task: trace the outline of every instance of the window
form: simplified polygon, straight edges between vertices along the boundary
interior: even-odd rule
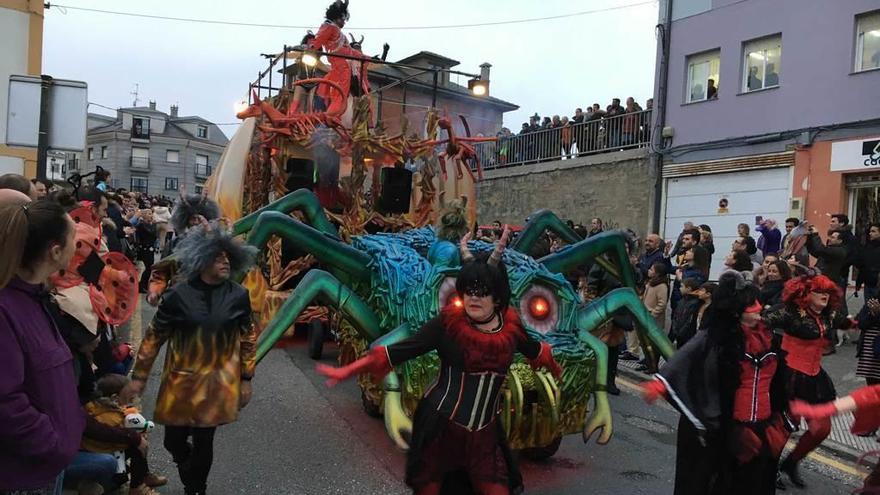
[[[90,147],[87,152],[87,160],[92,161],[90,160],[94,160],[94,149]]]
[[[149,149],[140,147],[132,147],[131,166],[133,168],[149,168]]]
[[[132,138],[141,139],[149,139],[150,135],[150,122],[149,118],[138,117],[134,117],[132,125]]]
[[[196,175],[201,176],[210,176],[212,171],[208,161],[209,157],[206,155],[202,155],[196,154]]]
[[[101,158],[104,159],[105,159],[109,157],[109,151],[108,146],[101,146]]]
[[[880,68],[880,10],[872,13],[862,15],[857,17],[855,71],[862,71]]]
[[[714,50],[714,51],[697,54],[687,57],[687,92],[685,100],[688,103],[717,98],[717,93],[719,86],[720,50]]]
[[[779,72],[781,68],[781,35],[775,35],[770,37],[748,42],[744,44],[743,92],[747,92],[779,86]]]
[[[144,193],[148,193],[148,178],[144,177],[140,177],[132,176],[130,184],[130,191]]]
[[[198,125],[197,130],[197,137],[200,138],[207,139],[208,137],[208,127],[203,125]]]
[[[167,150],[166,153],[166,162],[171,163],[179,163],[179,151],[177,150]]]
[[[204,189],[203,185],[197,185],[199,184],[195,185],[195,194],[202,194]]]
[[[166,177],[165,180],[165,190],[169,190],[174,191],[178,190],[178,178]]]

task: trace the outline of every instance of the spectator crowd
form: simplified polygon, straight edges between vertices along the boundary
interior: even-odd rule
[[[622,106],[619,98],[615,98],[604,109],[596,102],[585,110],[577,107],[571,117],[557,115],[541,117],[536,113],[528,121],[523,123],[518,134],[505,127],[497,133],[498,142],[477,145],[480,161],[490,167],[528,162],[547,161],[647,145],[650,141],[652,99],[648,99],[644,108],[630,96]]]

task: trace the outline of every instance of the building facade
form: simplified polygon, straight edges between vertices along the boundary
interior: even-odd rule
[[[174,197],[183,189],[188,192],[201,193],[205,182],[211,174],[219,159],[228,140],[219,127],[201,117],[193,116],[178,116],[178,106],[171,106],[169,114],[157,110],[154,101],[147,107],[120,108],[115,117],[89,113],[87,148],[74,167],[67,165],[68,172],[90,173],[100,166],[111,173],[110,186],[115,189],[122,188],[158,196]]]
[[[654,124],[663,126],[663,231],[671,239],[687,220],[712,226],[717,249],[712,268],[716,275],[741,222],[754,226],[759,217],[781,221],[790,216],[805,218],[824,230],[832,213],[849,213],[859,227],[877,217],[877,199],[880,195],[880,147],[875,146],[880,140],[880,4],[877,0],[847,0],[836,2],[813,0],[673,0],[669,32],[668,75],[664,82],[660,69],[655,84],[655,98],[665,91],[665,121]],[[663,0],[660,7],[662,25],[669,0]],[[664,56],[661,42],[657,67],[661,69]]]
[[[6,122],[8,106],[9,82],[10,75],[19,75],[40,76],[42,68],[41,62],[42,52],[44,3],[39,0],[0,0],[0,56],[0,175],[7,173],[19,173],[33,178],[36,174],[37,151],[33,148],[14,147],[6,145]]]

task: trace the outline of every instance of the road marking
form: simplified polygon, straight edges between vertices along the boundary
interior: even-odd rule
[[[861,478],[867,475],[867,471],[839,461],[833,458],[814,451],[808,454],[807,458],[842,472]],[[641,397],[641,388],[639,384],[626,378],[617,377],[616,382],[618,386],[632,391]],[[789,440],[786,446],[790,449],[794,447],[796,442]]]

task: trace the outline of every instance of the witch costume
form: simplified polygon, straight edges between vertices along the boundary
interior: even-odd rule
[[[508,306],[510,291],[506,269],[500,261],[500,242],[487,261],[485,254],[476,259],[464,248],[462,254],[464,262],[456,282],[458,296],[493,297],[499,324],[492,330],[481,329],[460,304],[451,303],[435,318],[426,323],[414,336],[393,345],[375,347],[364,357],[342,368],[319,367],[319,372],[337,379],[344,379],[367,371],[377,378],[383,377],[395,367],[412,358],[436,350],[440,359],[440,375],[424,394],[414,414],[412,436],[407,458],[406,482],[417,493],[440,486],[440,493],[521,493],[522,479],[506,441],[498,416],[498,398],[516,351],[528,358],[532,367],[545,367],[559,376],[561,369],[554,359],[549,344],[532,340],[527,334],[515,310]]]
[[[706,311],[701,327],[694,337],[676,353],[645,388],[646,399],[651,400],[663,395],[681,414],[677,435],[675,495],[775,494],[777,462],[790,432],[796,426],[788,420],[783,353],[774,345],[772,331],[761,323],[751,326],[740,323],[743,313],[760,313],[762,307],[756,301],[757,290],[737,272],[727,272],[721,276],[718,287],[713,294],[713,303]]]

